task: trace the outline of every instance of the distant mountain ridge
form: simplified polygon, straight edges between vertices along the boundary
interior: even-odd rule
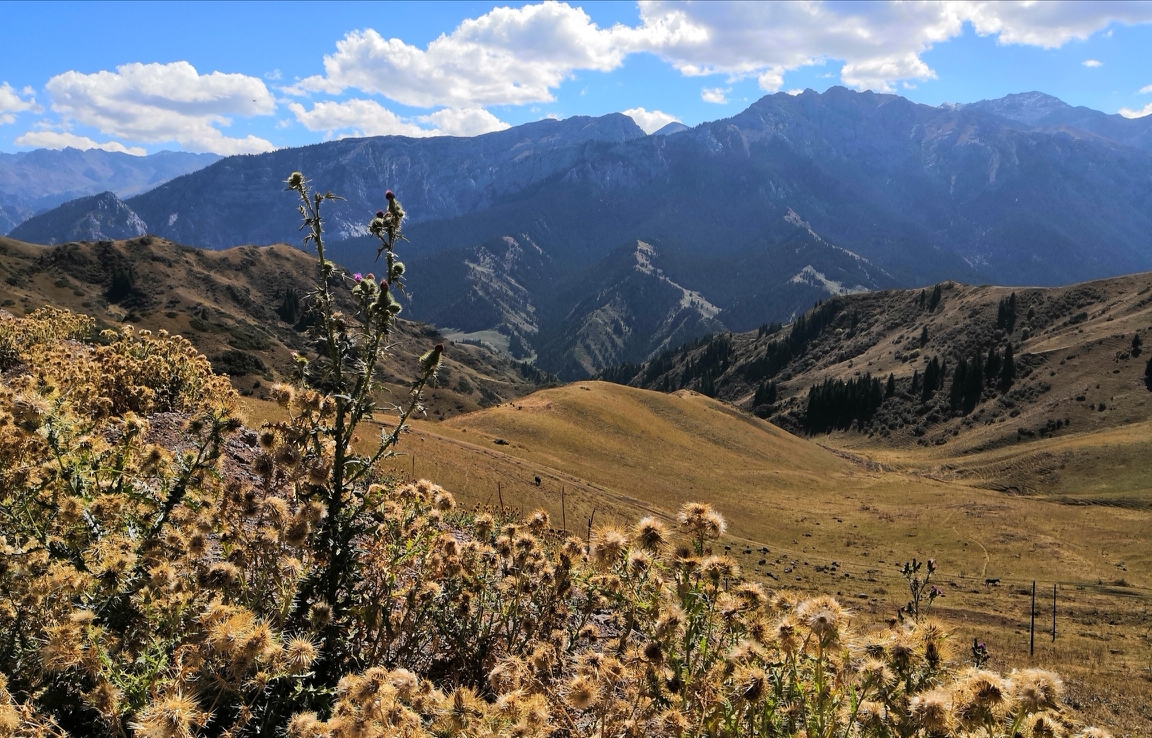
[[[109,152],[98,149],[81,150],[69,147],[62,150],[42,149],[12,154],[0,153],[0,235],[8,233],[20,223],[38,212],[54,208],[70,200],[111,191],[122,199],[140,194],[176,177],[195,171],[221,159],[217,154],[163,151],[147,156],[136,156],[119,152]]]
[[[403,257],[411,267],[409,308],[416,317],[465,334],[503,335],[513,356],[536,357],[542,367],[571,379],[620,362],[639,361],[663,344],[654,331],[689,291],[716,311],[707,317],[689,310],[673,333],[679,341],[719,329],[746,330],[764,322],[789,320],[822,298],[859,291],[928,284],[944,280],[1048,285],[1152,269],[1152,152],[1145,144],[1149,122],[1074,108],[1037,92],[967,105],[929,107],[897,96],[832,88],[823,93],[768,95],[733,117],[662,135],[648,135],[621,114],[541,121],[469,139],[380,137],[336,141],[255,156],[232,157],[124,201],[153,234],[191,245],[217,249],[239,243],[297,242],[297,215],[281,184],[289,171],[304,171],[318,187],[348,198],[327,208],[329,254],[354,271],[372,271],[375,250],[363,231],[385,188],[394,189],[411,215]],[[637,270],[638,243],[652,246],[650,274]]]
[[[15,239],[37,244],[52,245],[69,241],[96,241],[129,239],[145,235],[148,231],[145,222],[112,192],[103,193],[70,201],[50,211],[24,221],[11,232],[10,236]]]

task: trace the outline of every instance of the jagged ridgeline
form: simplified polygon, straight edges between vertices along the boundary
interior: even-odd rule
[[[947,282],[920,289],[837,296],[821,302],[786,326],[771,324],[748,333],[721,333],[699,339],[662,353],[646,363],[613,367],[599,376],[606,380],[663,391],[690,389],[731,402],[795,432],[855,431],[899,441],[938,445],[975,426],[998,426],[985,432],[985,443],[1000,443],[1058,432],[1091,414],[1098,414],[1112,398],[1144,391],[1146,363],[1132,360],[1141,354],[1152,275],[1142,274],[1061,288],[1026,288],[973,287]],[[1090,354],[1093,360],[1070,368],[1068,363]]]
[[[382,466],[407,439],[404,430],[453,347],[438,342],[419,354],[404,393],[387,405],[377,400],[404,296],[403,208],[392,192],[366,227],[378,241],[383,277],[343,274],[324,254],[321,208],[336,199],[293,171],[286,182],[302,218],[315,278],[303,317],[308,341],[295,356],[295,382],[270,388],[279,412],[258,428],[244,428],[235,389],[186,338],[125,327],[98,331],[94,318],[47,307],[22,316],[0,315],[0,736],[114,735],[171,738],[286,735],[292,738],[387,736],[819,736],[1056,735],[1081,728],[1061,700],[1062,682],[1048,671],[1029,668],[1006,677],[983,668],[989,653],[976,643],[965,657],[950,647],[949,634],[928,612],[937,593],[915,559],[903,568],[910,595],[899,626],[865,634],[836,599],[773,593],[743,578],[735,559],[719,553],[728,525],[711,505],[686,502],[671,521],[652,514],[628,528],[589,525],[585,539],[564,535],[541,510],[524,517],[507,508],[461,510],[450,492],[426,480],[397,479]],[[697,346],[700,381],[721,382],[736,356],[733,344],[711,341]],[[827,308],[803,321],[794,355],[803,360],[842,312]],[[131,271],[111,274],[109,287],[128,294],[140,284]],[[368,440],[359,433],[374,416],[383,427]],[[276,314],[294,304],[284,293]]]

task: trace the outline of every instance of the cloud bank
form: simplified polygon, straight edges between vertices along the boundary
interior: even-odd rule
[[[51,109],[58,113],[66,125],[75,122],[92,127],[107,135],[143,143],[177,142],[186,150],[227,155],[270,151],[276,148],[269,142],[251,135],[241,138],[226,137],[219,128],[231,125],[233,116],[269,115],[275,111],[275,100],[262,81],[250,76],[217,72],[202,75],[187,61],[166,64],[127,64],[117,67],[115,72],[104,71],[88,74],[70,71],[51,78],[45,86],[52,99]]]

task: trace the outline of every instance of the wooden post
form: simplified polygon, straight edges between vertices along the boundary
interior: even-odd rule
[[[594,517],[597,508],[594,506],[590,516],[588,520],[587,530],[586,545],[590,545],[590,539]]]
[[[497,487],[498,485],[498,498],[500,507],[502,513],[504,510],[504,505],[502,497],[502,491],[501,484],[498,480]]]
[[[1057,596],[1057,585],[1053,582],[1052,603],[1052,630],[1051,634],[1052,642],[1054,642],[1056,638],[1056,618]]]
[[[1035,617],[1036,613],[1035,602],[1036,584],[1033,580],[1032,587],[1030,617],[1030,656],[1034,656]]]
[[[412,481],[416,481],[415,468],[416,462],[416,458],[414,453],[411,458],[411,477]]]
[[[562,484],[561,491],[562,515],[562,526],[564,531],[567,532],[566,521],[565,496],[565,488]]]

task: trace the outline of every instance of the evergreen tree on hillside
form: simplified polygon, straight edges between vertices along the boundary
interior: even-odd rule
[[[1014,291],[1008,298],[1001,299],[998,306],[997,327],[1004,330],[1008,333],[1013,333],[1016,320],[1017,302]]]
[[[922,349],[925,346],[929,340],[929,333],[928,328],[925,324],[922,329],[919,340],[919,344]]]
[[[934,287],[927,304],[927,308],[928,312],[934,312],[940,304],[942,300],[942,288],[940,284],[936,284]]]
[[[895,383],[894,374],[890,373],[887,382],[885,390],[885,398],[894,396],[895,392]]]
[[[941,363],[938,357],[934,357],[927,366],[923,378],[923,383],[921,400],[927,402],[933,395],[943,384],[944,378],[944,374]]]
[[[989,351],[984,367],[983,377],[990,383],[994,381],[998,376],[1000,371],[1002,358],[1000,352],[994,348]]]
[[[753,398],[753,408],[773,404],[777,401],[778,391],[776,383],[771,381],[766,381],[759,384]]]
[[[1009,342],[1005,349],[999,376],[1001,388],[1006,390],[1012,385],[1015,375],[1015,363],[1011,343]]]
[[[835,429],[846,430],[855,422],[861,427],[871,419],[884,400],[884,390],[880,380],[867,373],[862,376],[845,381],[838,379],[829,379],[810,388],[805,415],[805,423],[810,433],[830,432]]]

